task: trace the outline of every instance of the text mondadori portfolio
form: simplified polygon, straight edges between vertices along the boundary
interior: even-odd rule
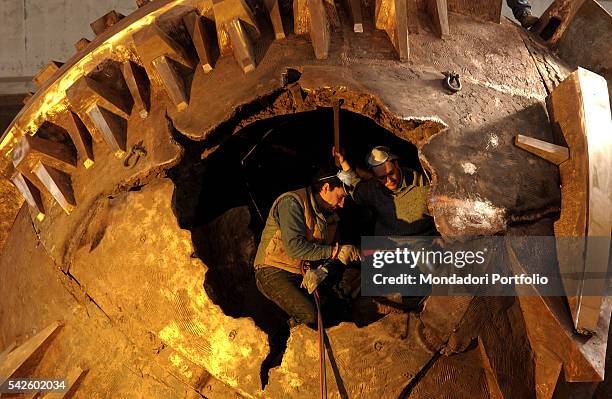
[[[548,285],[548,277],[537,274],[528,275],[524,274],[512,276],[507,276],[495,273],[477,276],[472,274],[462,275],[440,276],[435,276],[431,274],[421,274],[417,276],[408,274],[402,274],[394,276],[385,276],[382,274],[373,274],[373,280],[374,284],[379,285],[419,285],[423,284],[438,285],[533,285]]]

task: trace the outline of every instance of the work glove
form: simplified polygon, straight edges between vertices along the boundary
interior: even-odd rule
[[[307,290],[310,295],[316,290],[319,285],[328,275],[328,270],[321,266],[316,269],[310,269],[305,273],[302,281],[301,286]]]
[[[353,245],[341,245],[336,259],[345,265],[347,265],[352,262],[361,261],[361,255],[359,249]]]

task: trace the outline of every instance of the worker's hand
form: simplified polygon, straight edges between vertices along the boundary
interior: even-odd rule
[[[347,265],[352,262],[361,261],[361,255],[359,249],[353,245],[341,245],[337,257],[338,260],[345,265]]]
[[[341,167],[343,171],[348,171],[350,168],[350,166],[346,160],[344,153],[344,152],[341,148],[337,149],[334,147],[332,147],[332,155],[334,158],[336,162],[337,166]]]
[[[309,269],[304,275],[301,285],[304,288],[311,294],[315,291],[318,286],[328,275],[327,271],[324,267],[320,266],[319,268],[315,269]]]

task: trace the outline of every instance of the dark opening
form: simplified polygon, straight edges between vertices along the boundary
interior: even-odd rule
[[[175,209],[181,227],[191,230],[196,253],[208,267],[204,288],[209,296],[228,315],[234,317],[251,317],[269,336],[271,352],[262,368],[262,385],[266,384],[269,369],[280,364],[289,334],[286,314],[258,292],[255,282],[253,263],[263,225],[274,200],[282,193],[308,185],[319,167],[333,164],[331,150],[333,143],[333,113],[330,108],[315,111],[273,118],[256,122],[238,131],[212,152],[200,156],[203,146],[195,142],[182,142],[191,156],[169,174],[176,184],[175,197]],[[416,147],[361,115],[342,110],[340,116],[341,144],[351,165],[364,167],[366,155],[374,145],[388,145],[400,156],[402,165],[422,171]],[[343,313],[334,314],[334,309],[324,310],[326,326],[343,321],[351,321],[361,326],[374,322],[396,307],[404,311],[416,302],[375,302],[369,298],[363,298]],[[373,234],[372,214],[347,200],[345,206],[339,213],[341,218],[340,233],[344,242],[359,244],[361,235]]]
[[[553,16],[549,20],[547,24],[541,32],[540,35],[541,38],[546,41],[550,40],[556,32],[560,25],[562,21],[558,18]]]

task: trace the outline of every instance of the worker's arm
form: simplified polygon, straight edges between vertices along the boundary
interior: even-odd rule
[[[303,206],[294,197],[288,196],[279,201],[277,208],[278,220],[281,232],[281,236],[287,253],[290,257],[303,260],[315,261],[328,259],[332,257],[333,246],[314,243],[306,239],[307,230],[304,218],[304,213]]]
[[[369,205],[370,203],[368,200],[368,191],[365,182],[354,169],[352,169],[350,165],[346,159],[342,150],[338,151],[334,148],[332,148],[332,154],[333,156],[341,167],[343,171],[350,173],[351,177],[351,184],[353,188],[350,193],[351,197],[357,204],[362,205]]]

